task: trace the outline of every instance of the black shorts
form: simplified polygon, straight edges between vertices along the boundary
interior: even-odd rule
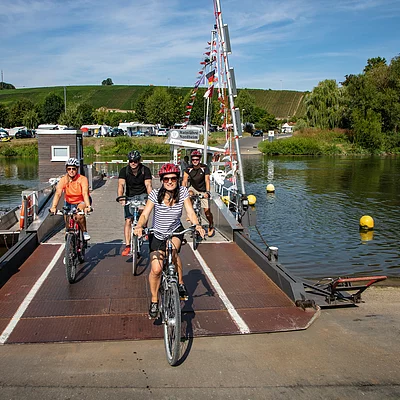
[[[160,240],[153,235],[155,234],[151,234],[150,236],[149,234],[149,246],[150,252],[158,251],[162,251],[165,252],[166,250],[166,240]],[[176,232],[180,232],[184,230],[184,228],[182,224],[176,229],[175,233]],[[180,235],[174,236],[179,239],[180,239],[181,244],[184,237],[184,234]],[[179,246],[178,253],[180,252],[180,247],[182,246]]]

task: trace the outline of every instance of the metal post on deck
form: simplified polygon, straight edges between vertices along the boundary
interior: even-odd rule
[[[25,231],[27,227],[28,211],[28,201],[27,196],[24,196],[23,199],[24,215],[23,214],[24,220],[23,228]]]

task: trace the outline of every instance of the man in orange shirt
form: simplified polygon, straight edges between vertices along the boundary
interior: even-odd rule
[[[65,206],[69,208],[69,210],[74,207],[80,210],[84,210],[85,214],[91,210],[91,203],[89,195],[89,189],[88,180],[85,176],[78,174],[78,169],[80,165],[79,161],[75,158],[69,158],[66,162],[66,174],[60,180],[57,185],[50,212],[55,213],[58,202],[63,192],[65,193]],[[87,231],[86,223],[86,219],[84,215],[77,214],[77,221],[83,233],[84,240],[90,240],[90,236]],[[66,225],[68,225],[68,220],[66,219]]]

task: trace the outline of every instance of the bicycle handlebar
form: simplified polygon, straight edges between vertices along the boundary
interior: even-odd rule
[[[146,201],[143,199],[141,199],[137,198],[141,195],[130,197],[130,198],[125,195],[124,195],[116,197],[116,201],[118,202],[121,200],[125,200],[125,205],[129,205],[131,204],[135,206],[144,205],[145,205]]]
[[[194,198],[198,197],[200,199],[207,198],[202,194],[194,194],[189,196],[192,198]],[[210,193],[209,196],[208,198],[210,198]]]
[[[76,214],[81,215],[85,215],[85,212],[83,210],[79,210],[76,208],[69,209],[69,210],[65,207],[63,207],[63,210],[56,210],[56,212],[51,214],[54,216],[55,215],[72,215]],[[90,211],[93,211],[92,207],[90,207]],[[51,209],[48,209],[49,213],[51,213]],[[86,215],[87,216],[90,214],[88,213]]]
[[[179,236],[189,232],[194,232],[196,228],[197,225],[191,225],[191,226],[187,228],[182,231],[176,232],[176,231],[171,233],[167,235],[167,239],[169,239],[173,237],[174,236]],[[153,233],[156,231],[154,228],[143,228],[143,232],[145,235]]]

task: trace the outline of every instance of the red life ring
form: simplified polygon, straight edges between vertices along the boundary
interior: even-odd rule
[[[20,219],[19,223],[20,229],[24,229],[25,208],[24,202],[23,200],[21,207],[20,215]],[[28,216],[32,216],[32,203],[30,195],[28,198],[27,196],[27,204]]]

